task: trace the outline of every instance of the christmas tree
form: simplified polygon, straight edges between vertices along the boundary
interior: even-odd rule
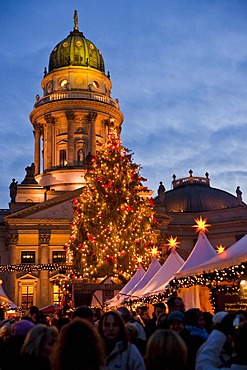
[[[109,276],[114,277],[118,276],[123,281],[127,281],[135,271],[140,262],[147,266],[150,262],[153,252],[158,250],[154,246],[155,235],[153,230],[155,222],[152,198],[140,196],[146,188],[142,184],[144,180],[139,174],[140,166],[132,162],[132,153],[121,145],[119,133],[112,129],[107,143],[103,145],[97,156],[92,158],[91,163],[87,170],[87,184],[83,189],[79,199],[73,199],[74,211],[74,217],[71,227],[71,235],[69,241],[65,246],[69,262],[73,263],[75,269],[80,276],[91,281],[99,277]]]

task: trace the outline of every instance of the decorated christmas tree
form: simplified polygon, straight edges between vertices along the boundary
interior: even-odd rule
[[[73,264],[78,275],[91,281],[104,276],[118,277],[123,281],[127,281],[133,274],[139,263],[148,266],[151,260],[152,252],[158,252],[154,245],[155,236],[154,231],[155,222],[152,198],[143,195],[148,189],[141,184],[144,180],[139,174],[140,166],[132,162],[133,153],[122,146],[118,132],[112,129],[107,143],[103,145],[97,156],[92,158],[91,163],[86,172],[87,184],[83,189],[79,199],[73,199],[74,211],[74,217],[71,227],[71,235],[69,241],[65,246],[68,262]]]

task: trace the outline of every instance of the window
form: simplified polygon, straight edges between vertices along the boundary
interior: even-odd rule
[[[105,301],[114,297],[114,290],[107,290],[103,291],[103,300]]]
[[[66,252],[64,251],[53,251],[52,254],[52,261],[53,263],[57,263],[66,262]]]
[[[22,293],[21,304],[23,309],[26,310],[31,306],[33,305],[33,294],[34,290],[33,286],[28,286],[22,285]]]
[[[54,285],[53,288],[53,304],[61,305],[60,304],[63,298],[63,292],[59,285]]]
[[[21,253],[21,263],[25,264],[26,263],[35,263],[35,251],[24,251],[22,252]]]
[[[60,149],[60,166],[65,166],[67,165],[66,154],[66,149],[62,149],[61,151]]]

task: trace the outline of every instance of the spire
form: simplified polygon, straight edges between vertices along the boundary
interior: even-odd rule
[[[78,14],[76,9],[74,12],[74,18],[73,16],[74,20],[74,31],[79,31],[78,20]]]

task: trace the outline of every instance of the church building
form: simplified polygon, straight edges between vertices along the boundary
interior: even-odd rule
[[[120,132],[124,117],[119,106],[119,101],[111,96],[112,83],[110,77],[110,73],[105,71],[104,61],[101,52],[94,43],[87,39],[79,29],[77,12],[75,10],[73,31],[53,48],[50,55],[48,68],[45,68],[41,84],[43,96],[37,95],[30,118],[34,135],[34,155],[30,165],[26,167],[26,176],[20,184],[13,178],[10,188],[10,198],[9,209],[2,210],[0,216],[0,277],[3,281],[4,290],[13,302],[24,309],[31,305],[42,307],[52,303],[60,303],[62,294],[59,283],[67,275],[61,264],[66,263],[66,253],[63,248],[70,235],[70,225],[73,218],[72,200],[80,195],[81,189],[86,184],[85,173],[91,156],[95,156],[107,139],[110,126],[117,127]],[[247,208],[239,192],[237,197],[224,191],[210,187],[209,173],[202,177],[194,176],[191,170],[189,176],[181,179],[173,175],[173,190],[166,191],[162,187],[154,200],[156,216],[159,221],[159,237],[165,241],[170,235],[177,236],[181,244],[179,252],[186,259],[196,242],[196,235],[192,227],[195,218],[201,215],[212,225],[208,237],[214,247],[220,244],[230,246],[247,232]],[[103,301],[111,297],[106,291]],[[162,174],[163,178],[167,179],[168,174]],[[111,295],[115,295],[114,286]]]

